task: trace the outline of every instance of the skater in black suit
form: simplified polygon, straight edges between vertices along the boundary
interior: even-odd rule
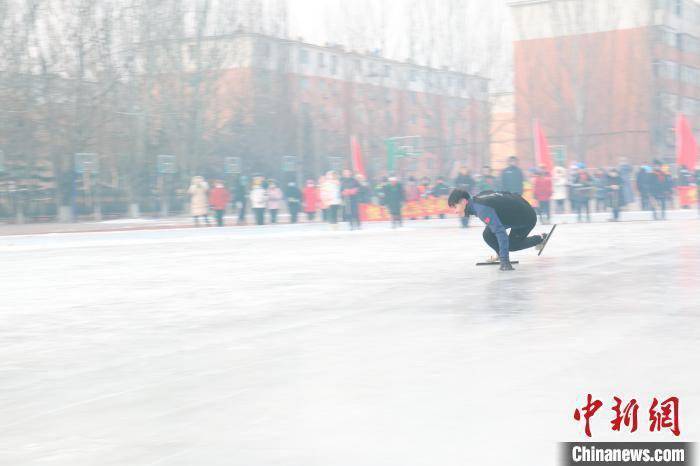
[[[498,255],[501,271],[513,270],[509,256],[509,251],[516,251],[539,246],[546,240],[547,234],[528,236],[537,221],[537,215],[534,209],[522,196],[508,192],[485,191],[471,198],[467,191],[455,188],[449,196],[448,203],[449,207],[457,207],[458,213],[464,212],[465,216],[474,215],[480,218],[487,226],[483,233],[484,240]],[[510,233],[506,232],[510,228]]]

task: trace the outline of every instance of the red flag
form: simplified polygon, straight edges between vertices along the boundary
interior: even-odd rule
[[[351,140],[351,148],[352,162],[353,168],[356,173],[360,174],[366,178],[366,174],[363,162],[360,144],[358,142],[356,137],[352,135]]]
[[[548,142],[543,130],[538,120],[535,120],[534,125],[534,137],[536,161],[538,166],[545,166],[549,174],[552,174],[554,166],[552,159]]]
[[[692,170],[696,167],[697,147],[697,143],[689,123],[687,119],[684,115],[679,113],[677,117],[676,128],[676,152],[678,165],[684,165],[687,169]]]

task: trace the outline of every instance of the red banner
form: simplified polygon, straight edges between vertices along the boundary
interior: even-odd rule
[[[692,130],[688,121],[684,115],[679,113],[677,117],[676,130],[676,140],[677,162],[679,166],[684,166],[691,171],[695,167],[697,158],[697,143]]]
[[[403,205],[402,210],[402,217],[407,218],[421,218],[451,213],[454,211],[447,206],[447,199],[443,197],[439,198],[432,197],[413,202],[408,202]],[[362,221],[387,221],[391,219],[387,208],[376,204],[360,204],[360,217]]]
[[[534,127],[534,136],[536,160],[538,166],[536,167],[544,166],[550,175],[552,174],[554,166],[552,159],[548,142],[539,120],[535,120]]]
[[[698,198],[698,188],[695,186],[679,186],[675,189],[677,189],[679,198],[680,207],[695,206]]]

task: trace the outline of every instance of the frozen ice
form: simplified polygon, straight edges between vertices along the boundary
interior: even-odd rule
[[[611,433],[608,414],[593,417],[594,440],[674,440],[670,432],[648,433],[644,407],[653,396],[677,395],[681,401],[681,439],[697,440],[700,433],[700,355],[700,223],[696,219],[561,225],[541,258],[532,250],[513,254],[521,262],[513,273],[473,265],[491,254],[481,239],[482,226],[459,229],[454,219],[410,223],[396,231],[381,223],[358,232],[332,231],[324,224],[234,228],[211,228],[1,237],[0,388],[0,465],[118,465],[141,466],[227,465],[342,466],[375,465],[555,465],[557,441],[583,440],[583,428],[571,415],[590,392],[608,404],[614,395],[640,400],[640,430],[635,434]]]

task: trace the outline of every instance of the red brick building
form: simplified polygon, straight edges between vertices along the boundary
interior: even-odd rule
[[[207,156],[213,164],[222,156],[241,156],[245,172],[259,171],[272,174],[280,170],[284,156],[296,156],[299,163],[299,176],[315,176],[331,168],[350,165],[350,135],[358,137],[370,176],[380,176],[387,173],[386,139],[395,137],[420,136],[416,144],[423,152],[422,157],[401,159],[396,169],[403,174],[435,176],[449,172],[456,160],[477,168],[489,158],[489,103],[487,79],[444,69],[436,69],[383,58],[377,53],[357,53],[335,45],[319,46],[303,42],[250,33],[240,33],[234,35],[206,38],[198,50],[188,50],[192,43],[183,43],[183,56],[210,55],[215,51],[222,56],[216,71],[215,84],[199,97],[206,100],[208,125],[206,137],[211,143]]]
[[[540,119],[552,145],[564,146],[567,162],[583,161],[590,166],[616,165],[621,157],[626,157],[634,164],[648,163],[653,157],[672,161],[674,157],[674,117],[679,110],[689,116],[694,128],[700,129],[700,4],[688,0],[520,0],[510,2],[517,36],[514,45],[516,131],[518,154],[528,162],[533,160],[532,124],[535,119]]]

